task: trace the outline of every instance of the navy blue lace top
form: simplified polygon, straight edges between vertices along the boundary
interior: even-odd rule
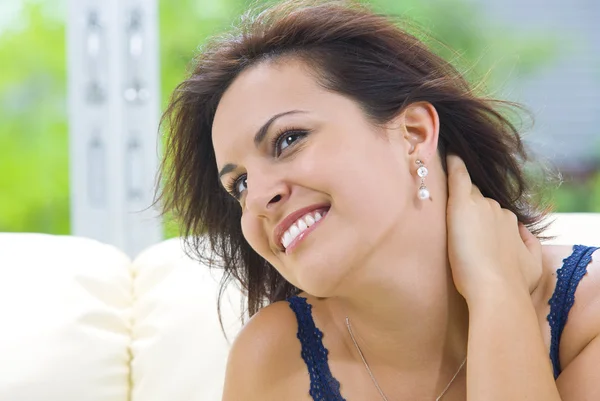
[[[345,401],[340,392],[340,384],[332,375],[328,363],[328,351],[324,346],[322,340],[323,334],[315,325],[311,311],[312,307],[304,297],[294,296],[287,300],[298,320],[298,331],[297,336],[301,343],[301,355],[308,368],[310,379],[310,388],[309,393],[315,401]],[[550,306],[550,312],[547,318],[551,329],[551,339],[550,356],[553,366],[555,380],[561,372],[559,357],[559,346],[562,332],[565,326],[569,312],[574,302],[576,288],[587,271],[587,267],[591,260],[593,252],[600,248],[575,245],[572,254],[563,260],[563,266],[557,270],[557,282],[555,290],[549,302]]]

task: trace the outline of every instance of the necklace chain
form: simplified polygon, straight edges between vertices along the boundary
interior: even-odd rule
[[[374,384],[381,396],[384,401],[388,401],[387,397],[386,397],[375,378],[361,350],[356,341],[351,328],[350,321],[348,317],[346,317],[346,324],[348,331],[355,346]],[[441,399],[450,387],[462,369],[468,359],[465,356],[465,358],[452,378],[446,386],[442,392],[434,401],[440,401]]]

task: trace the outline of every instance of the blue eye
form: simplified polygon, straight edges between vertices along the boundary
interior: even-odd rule
[[[247,189],[247,177],[245,174],[234,178],[224,184],[224,186],[227,192],[236,199],[239,200],[243,191]]]
[[[278,151],[280,152],[282,151],[289,146],[297,139],[298,135],[284,135],[282,140],[279,141],[279,146]]]
[[[247,176],[244,175],[237,179],[235,183],[235,187],[234,190],[236,194],[241,195],[242,192],[246,189],[247,189]]]
[[[301,130],[284,130],[281,134],[275,137],[274,144],[274,152],[277,157],[287,148],[291,146],[300,139],[307,135],[307,131]]]

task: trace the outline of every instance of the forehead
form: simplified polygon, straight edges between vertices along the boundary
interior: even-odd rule
[[[279,62],[263,62],[241,73],[233,82],[222,97],[216,111],[212,129],[213,142],[217,158],[234,142],[238,142],[243,138],[250,144],[256,131],[273,115],[292,110],[301,110],[309,112],[320,109],[326,102],[324,98],[325,90],[320,88],[306,66],[297,61],[288,60]]]

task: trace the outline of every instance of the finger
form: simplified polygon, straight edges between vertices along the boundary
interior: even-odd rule
[[[541,257],[542,253],[542,247],[540,242],[529,230],[523,223],[520,222],[518,223],[519,233],[525,245],[530,252],[537,257]]]
[[[450,198],[463,199],[471,195],[472,183],[468,172],[466,166],[463,161],[459,156],[452,154],[448,154],[447,157],[448,179],[448,192]]]
[[[490,206],[494,209],[499,211],[503,210],[501,206],[498,201],[492,198],[485,198],[485,199]],[[505,208],[504,210],[506,210]]]
[[[519,222],[517,216],[513,212],[508,209],[505,209],[500,206],[499,203],[496,202],[498,206],[501,210],[504,215],[509,219],[513,227],[516,223],[518,226]]]
[[[474,184],[472,184],[471,195],[477,197],[483,197],[482,193],[481,192],[478,187]]]

